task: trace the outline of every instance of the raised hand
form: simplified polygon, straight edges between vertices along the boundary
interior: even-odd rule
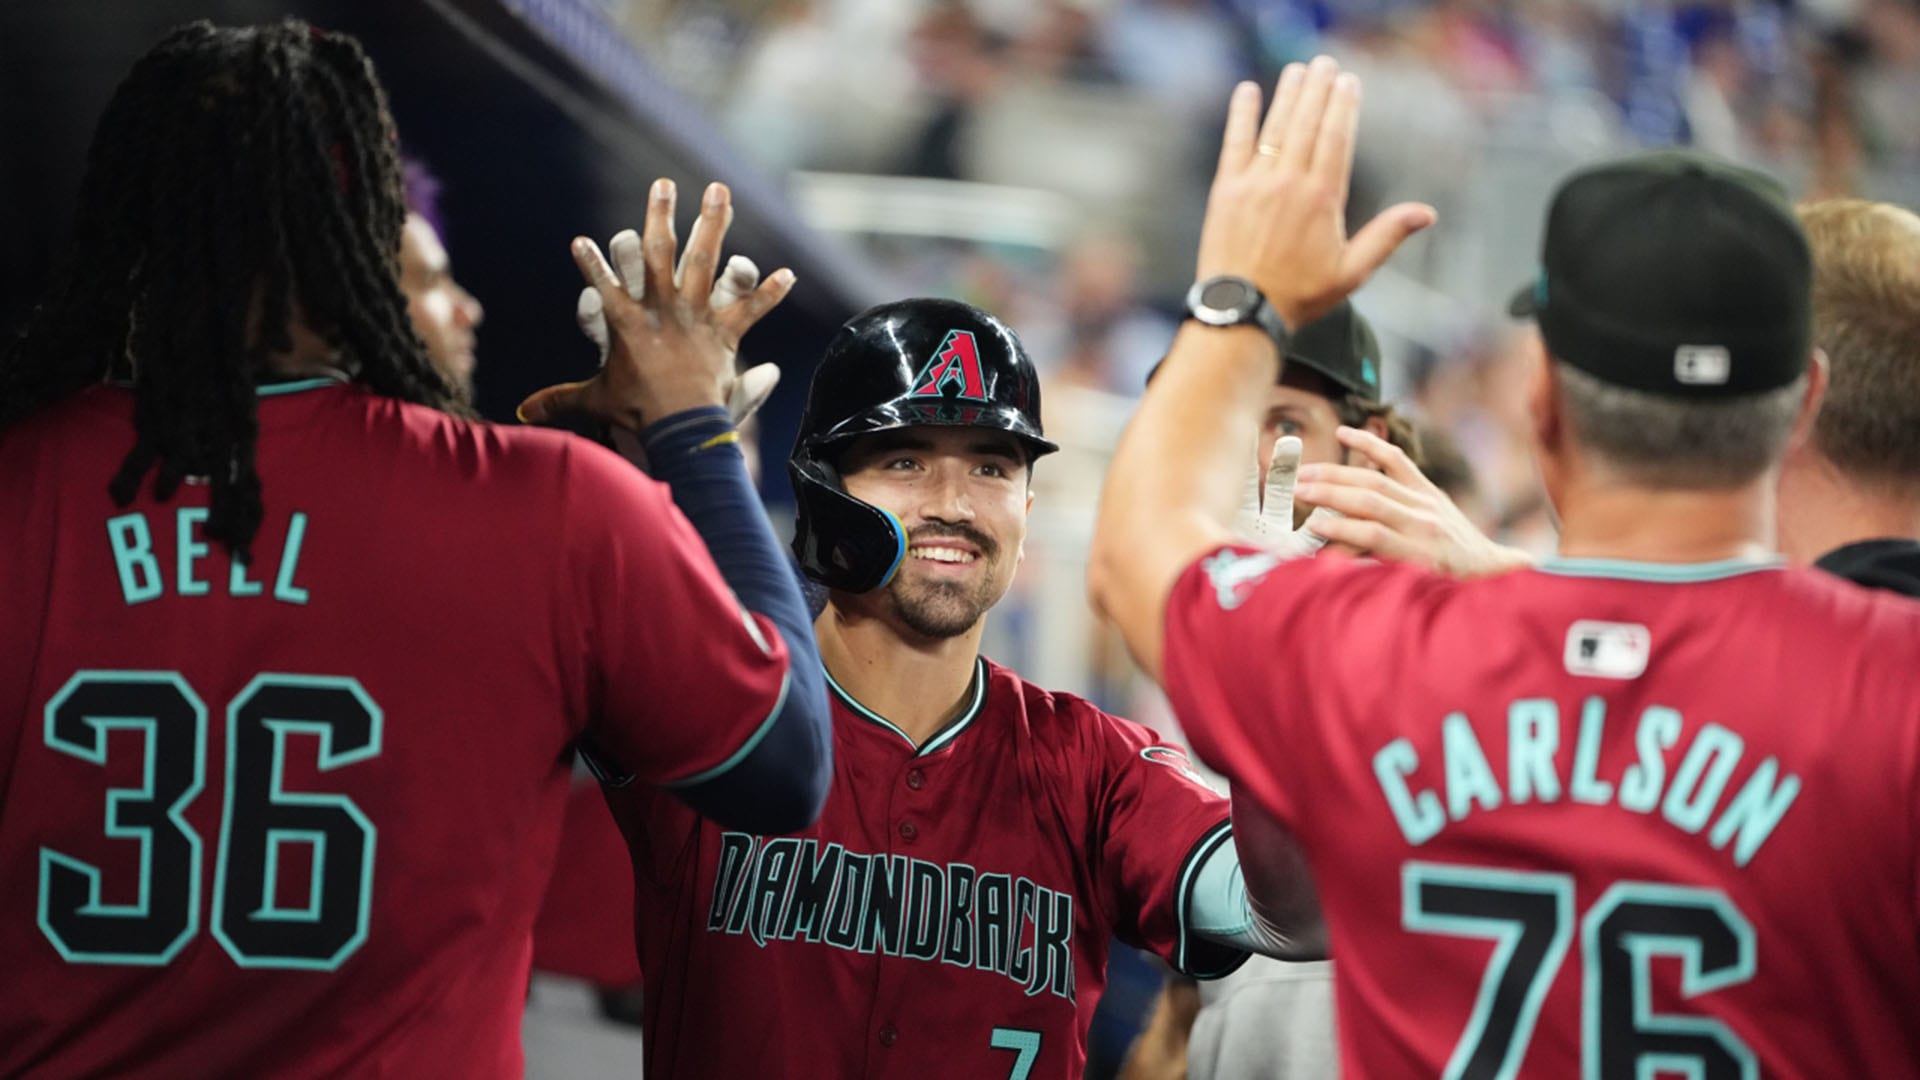
[[[1233,524],[1235,535],[1288,559],[1312,555],[1328,542],[1316,528],[1331,514],[1319,508],[1296,530],[1293,519],[1296,482],[1303,446],[1299,437],[1288,435],[1279,438],[1274,444],[1271,464],[1262,484],[1256,458],[1249,471],[1245,496]]]
[[[589,380],[547,387],[521,404],[518,415],[531,423],[566,414],[580,414],[633,431],[672,413],[713,405],[727,405],[745,379],[734,372],[734,358],[742,335],[785,297],[795,281],[792,272],[781,268],[733,303],[715,307],[715,269],[731,213],[729,192],[723,184],[709,184],[683,257],[676,262],[673,182],[663,179],[655,183],[637,253],[627,232],[612,245],[625,273],[617,273],[591,240],[576,237],[571,248],[578,268],[597,295],[610,333],[604,367]],[[763,394],[771,390],[771,380],[759,375],[749,385]]]
[[[1431,207],[1408,202],[1386,210],[1348,239],[1344,215],[1352,167],[1360,97],[1360,81],[1324,55],[1309,65],[1287,65],[1263,124],[1259,118],[1261,93],[1254,83],[1241,83],[1232,95],[1216,173],[1210,192],[1198,258],[1198,277],[1231,274],[1252,279],[1289,327],[1299,327],[1326,312],[1365,281],[1411,234],[1432,224],[1437,216]]]
[[[778,383],[780,375],[777,365],[765,362],[741,372],[726,402],[731,420],[738,425],[755,413],[766,401]],[[724,310],[754,292],[760,281],[760,272],[755,262],[743,255],[732,256],[713,286],[708,305],[715,311]],[[608,250],[617,279],[630,297],[639,302],[644,295],[644,272],[639,234],[626,229],[611,239]],[[576,305],[576,319],[581,330],[598,348],[600,366],[605,367],[610,343],[604,307],[598,288],[588,285],[581,290]],[[676,269],[676,281],[682,277],[682,269]],[[695,238],[689,237],[690,248]]]
[[[1379,468],[1380,472],[1349,465],[1317,464],[1301,468],[1297,496],[1338,514],[1311,523],[1318,535],[1375,557],[1424,565],[1457,578],[1486,577],[1533,564],[1524,551],[1497,543],[1481,533],[1449,497],[1426,477],[1401,449],[1367,431],[1343,426],[1335,433],[1342,444]]]

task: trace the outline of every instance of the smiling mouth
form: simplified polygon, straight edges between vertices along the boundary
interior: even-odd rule
[[[908,554],[915,559],[950,564],[971,564],[979,557],[974,553],[947,547],[911,547]]]

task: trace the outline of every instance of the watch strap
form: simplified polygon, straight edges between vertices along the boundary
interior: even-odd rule
[[[1198,281],[1188,295],[1188,318],[1207,326],[1224,327],[1252,324],[1261,328],[1284,354],[1291,334],[1284,320],[1258,287],[1251,280],[1234,275],[1215,275]],[[1223,323],[1201,318],[1193,311],[1198,296],[1203,295],[1207,284],[1222,278],[1227,278],[1243,284],[1253,293],[1256,302],[1230,322]]]

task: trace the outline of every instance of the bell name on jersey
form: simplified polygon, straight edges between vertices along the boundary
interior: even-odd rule
[[[155,552],[155,527],[146,513],[132,512],[106,519],[106,530],[123,598],[129,606],[156,599],[168,593],[170,570],[173,595],[185,597],[210,595],[217,592],[236,597],[268,597],[279,602],[302,605],[308,602],[308,591],[298,583],[299,565],[309,517],[303,512],[293,512],[277,537],[269,520],[253,546],[252,565],[235,560],[206,540],[202,532],[210,510],[205,507],[183,506],[153,513],[154,517],[173,520],[157,527],[173,529],[175,557],[165,567]],[[270,582],[249,576],[270,566],[276,567]],[[277,560],[267,555],[276,539],[281,542]],[[209,563],[225,564],[225,574],[202,565]]]
[[[1772,834],[1799,794],[1802,781],[1771,756],[1761,761],[1744,784],[1728,799],[1728,784],[1747,748],[1737,732],[1711,721],[1691,727],[1676,709],[1655,705],[1640,711],[1634,741],[1638,759],[1615,778],[1597,775],[1608,719],[1605,699],[1594,695],[1570,711],[1549,697],[1515,699],[1506,709],[1506,783],[1502,784],[1467,713],[1455,711],[1441,719],[1442,764],[1437,779],[1409,739],[1401,736],[1385,744],[1372,756],[1373,771],[1393,816],[1409,844],[1418,847],[1476,811],[1495,811],[1503,806],[1563,801],[1616,807],[1642,815],[1658,812],[1669,824],[1692,835],[1703,832],[1716,850],[1731,848],[1734,865],[1744,868]],[[1576,714],[1578,727],[1571,740],[1563,737]],[[1684,753],[1671,765],[1683,738],[1689,738]]]
[[[723,833],[706,930],[746,936],[763,948],[771,941],[792,941],[973,968],[999,974],[1023,986],[1028,997],[1047,992],[1074,1002],[1073,895],[1013,874],[986,872],[962,862],[942,864],[895,854],[863,854],[813,838],[767,837],[732,831]]]

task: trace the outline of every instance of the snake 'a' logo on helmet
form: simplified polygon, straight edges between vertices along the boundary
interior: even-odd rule
[[[970,331],[954,329],[948,331],[939,348],[915,378],[910,397],[949,397],[986,403],[991,400],[974,335]]]

